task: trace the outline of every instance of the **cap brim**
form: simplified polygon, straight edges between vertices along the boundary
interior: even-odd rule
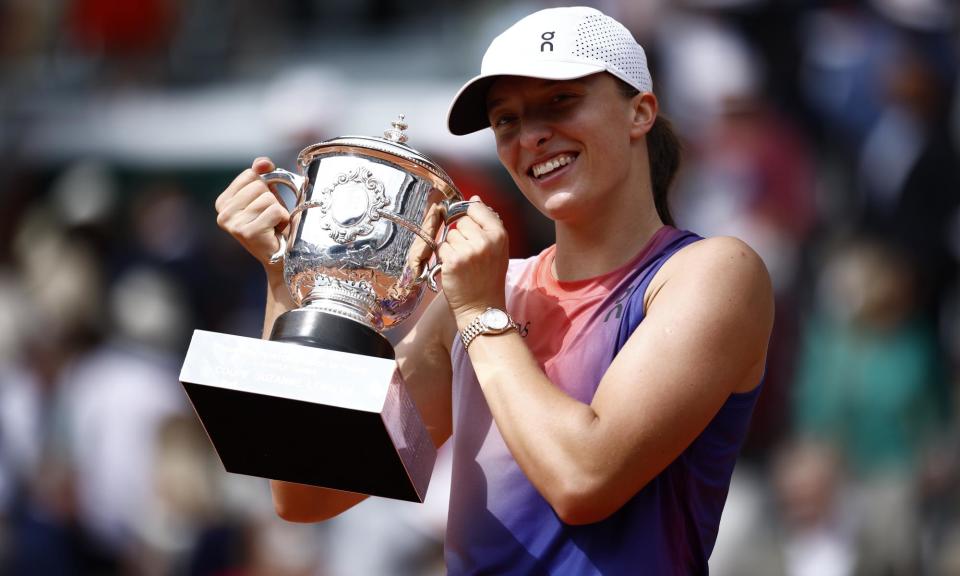
[[[481,74],[468,81],[455,95],[448,111],[448,130],[455,135],[465,135],[489,127],[486,105],[486,99],[489,89],[495,80],[502,76],[519,76],[550,80],[570,80],[605,71],[605,67],[601,65],[567,61],[540,61],[518,64],[501,68],[494,72]]]

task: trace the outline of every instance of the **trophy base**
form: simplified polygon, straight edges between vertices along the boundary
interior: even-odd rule
[[[408,395],[395,361],[317,348],[195,330],[179,377],[226,471],[422,503],[425,497],[437,452],[414,403]]]
[[[272,341],[296,343],[300,345],[393,360],[395,356],[393,348],[387,339],[375,330],[356,321],[307,307],[288,311],[282,314],[275,320],[270,337]]]

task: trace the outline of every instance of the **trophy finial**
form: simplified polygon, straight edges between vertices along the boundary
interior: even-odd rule
[[[390,125],[393,127],[383,132],[385,138],[394,142],[402,143],[406,142],[408,138],[404,131],[409,125],[404,120],[405,116],[401,113]]]

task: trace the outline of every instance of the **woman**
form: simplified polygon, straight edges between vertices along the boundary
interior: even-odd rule
[[[396,350],[401,371],[437,446],[453,435],[454,466],[446,552],[449,573],[616,573],[685,574],[705,572],[733,468],[759,389],[773,316],[772,291],[764,264],[748,246],[733,238],[705,239],[673,228],[665,194],[677,166],[678,147],[658,109],[643,50],[621,24],[589,7],[542,10],[520,21],[494,40],[483,59],[482,72],[457,94],[449,112],[449,127],[455,135],[492,127],[500,159],[528,201],[555,223],[556,244],[527,261],[507,261],[507,234],[495,213],[481,203],[474,204],[440,248],[444,289]],[[278,315],[292,306],[279,268],[268,263],[276,245],[274,229],[289,217],[257,177],[274,166],[261,157],[217,198],[218,222],[264,264],[269,282],[265,334]],[[326,519],[362,500],[363,496],[280,482],[271,483],[278,514],[293,521]]]

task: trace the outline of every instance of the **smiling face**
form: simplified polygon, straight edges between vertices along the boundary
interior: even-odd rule
[[[495,81],[488,92],[487,103],[488,116],[495,136],[499,158],[527,199],[544,214],[555,221],[572,221],[580,218],[599,215],[597,209],[623,209],[622,201],[629,201],[640,193],[636,188],[638,174],[646,177],[645,162],[639,167],[636,158],[645,158],[645,147],[638,153],[637,144],[643,145],[643,137],[656,114],[656,102],[652,95],[629,98],[622,94],[617,80],[608,74],[601,73],[574,80],[555,81],[505,75]],[[645,98],[646,106],[636,104]]]

